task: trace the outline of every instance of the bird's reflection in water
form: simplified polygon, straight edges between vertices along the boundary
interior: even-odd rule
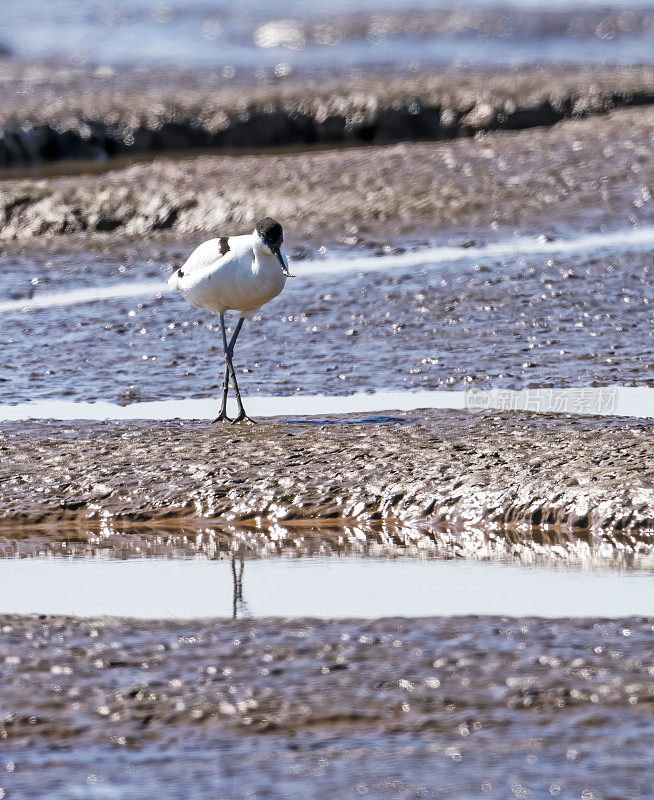
[[[231,562],[233,581],[233,619],[237,619],[239,610],[243,616],[247,612],[247,607],[243,599],[243,585],[244,559],[240,557],[238,570],[235,556],[232,556]]]

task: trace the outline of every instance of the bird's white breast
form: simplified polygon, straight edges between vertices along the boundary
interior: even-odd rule
[[[176,272],[170,279],[171,288],[177,289],[190,302],[197,307],[206,308],[217,313],[223,313],[229,310],[239,311],[242,316],[249,316],[262,305],[275,297],[283,290],[286,279],[275,257],[253,247],[252,235],[228,238],[229,251],[222,256],[219,239],[211,240],[200,245],[181,268],[181,276]]]

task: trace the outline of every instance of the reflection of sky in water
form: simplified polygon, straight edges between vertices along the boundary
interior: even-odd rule
[[[466,63],[532,63],[536,60],[631,63],[651,60],[652,36],[636,31],[617,35],[570,37],[564,31],[534,30],[528,25],[508,36],[481,35],[465,28],[455,36],[418,33],[385,35],[378,15],[449,10],[508,8],[508,18],[513,19],[518,9],[527,14],[550,11],[606,10],[607,4],[592,0],[569,2],[558,0],[546,4],[532,0],[511,3],[486,0],[464,3],[442,2],[435,5],[424,0],[370,0],[323,2],[268,2],[248,0],[239,4],[148,0],[117,0],[111,3],[102,0],[80,3],[73,0],[46,3],[42,0],[5,0],[3,7],[3,28],[0,39],[25,58],[49,56],[95,62],[170,64],[177,66],[229,66],[239,69],[271,69],[281,63],[297,68],[421,62],[441,64]],[[304,41],[301,27],[333,20],[346,20],[346,33]],[[295,21],[296,35],[288,24],[289,35],[280,36],[260,28],[267,23],[280,20]],[[651,0],[636,0],[627,4],[612,3],[607,10],[654,9]],[[360,27],[360,17],[366,17],[371,23]]]
[[[364,392],[341,396],[320,395],[266,396],[254,395],[248,399],[248,409],[255,417],[293,417],[322,415],[363,414],[424,409],[468,409],[472,414],[492,410],[632,417],[654,417],[654,387],[581,387],[568,389],[535,388],[518,391],[499,389],[484,391]],[[48,400],[12,405],[0,405],[0,421],[16,421],[33,419],[80,420],[126,420],[215,419],[217,398],[188,399],[139,402],[122,405],[102,401],[89,403],[59,400]],[[360,419],[361,423],[397,420],[374,417]],[[235,415],[236,402],[230,397],[228,411]]]
[[[346,558],[300,559],[266,559],[246,561],[241,577],[240,566],[226,561],[51,559],[0,560],[0,613],[42,613],[87,616],[110,615],[155,618],[232,616],[235,600],[238,616],[355,617],[482,615],[566,617],[654,616],[654,578],[651,573],[591,572],[454,561],[385,560]],[[243,596],[234,598],[240,577]]]

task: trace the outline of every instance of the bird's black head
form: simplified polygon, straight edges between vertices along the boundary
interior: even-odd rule
[[[267,246],[279,248],[283,241],[283,230],[281,224],[268,216],[259,220],[256,224],[255,229]]]

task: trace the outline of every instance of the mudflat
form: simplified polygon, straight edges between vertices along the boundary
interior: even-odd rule
[[[333,424],[314,419],[272,422],[245,429],[193,422],[75,423],[36,422],[4,424],[0,430],[2,461],[2,528],[6,537],[25,536],[24,526],[52,528],[54,541],[103,531],[106,535],[145,523],[150,532],[216,527],[241,528],[241,540],[264,551],[269,537],[300,548],[309,528],[314,545],[321,537],[320,526],[325,526],[325,541],[333,544],[335,531],[356,528],[375,542],[387,535],[402,543],[404,528],[438,544],[441,533],[447,549],[475,558],[480,537],[507,534],[507,541],[497,546],[500,555],[532,546],[569,549],[571,561],[577,558],[576,541],[642,555],[651,553],[654,522],[654,483],[652,469],[652,422],[518,413],[423,412],[369,419],[361,415]]]
[[[552,125],[568,117],[603,114],[617,107],[650,105],[654,99],[654,71],[650,65],[613,67],[589,66],[546,66],[517,69],[433,70],[416,71],[371,69],[346,75],[317,75],[232,83],[211,72],[124,68],[119,71],[59,64],[55,67],[11,61],[0,64],[0,166],[25,166],[74,158],[92,159],[197,148],[243,149],[316,145],[365,144],[418,140],[443,140],[487,130],[518,129]]]
[[[198,796],[213,789],[240,796],[274,787],[285,797],[304,790],[320,798],[355,787],[376,797],[470,797],[474,792],[500,798],[527,788],[554,796],[562,790],[601,797],[646,796],[647,761],[653,728],[651,658],[652,620],[452,618],[320,621],[300,618],[288,620],[137,622],[133,620],[0,616],[0,734],[3,750],[2,784],[10,796],[37,798],[49,792],[84,793],[88,788],[125,794],[147,788],[148,795],[160,790],[173,797]]]
[[[482,603],[483,616],[375,619],[312,620],[303,597],[292,594],[294,619],[175,619],[166,602],[179,588],[160,558],[210,560],[207,613],[216,613],[213,580],[232,566],[233,589],[220,613],[249,614],[236,559],[277,555],[438,556],[451,581],[453,608],[470,587],[457,568],[517,571],[530,597],[539,590],[527,563],[556,568],[579,598],[585,584],[573,568],[611,568],[616,592],[628,585],[640,613],[654,562],[653,420],[525,412],[395,411],[302,417],[294,412],[295,398],[471,387],[585,391],[652,385],[651,255],[654,112],[654,71],[651,61],[652,12],[577,8],[330,9],[329,26],[307,6],[297,20],[270,21],[268,4],[245,15],[174,2],[109,21],[88,13],[70,30],[77,5],[58,4],[46,13],[54,59],[69,32],[90,43],[89,62],[39,60],[39,22],[18,11],[13,56],[0,60],[0,282],[1,410],[30,401],[125,404],[217,397],[223,367],[216,320],[163,292],[164,280],[204,238],[249,231],[264,213],[279,217],[299,277],[245,329],[235,358],[246,400],[259,390],[286,406],[283,416],[250,428],[171,419],[123,422],[38,420],[0,423],[0,557],[26,599],[3,611],[70,610],[34,592],[34,577],[50,564],[53,594],[66,576],[111,562],[108,605],[91,607],[72,589],[73,613],[124,613],[127,575],[145,566],[163,582],[167,621],[0,614],[0,798],[251,797],[498,798],[646,798],[652,794],[652,619],[599,617],[630,612],[607,604],[589,619],[500,618]],[[189,70],[125,63],[145,33],[153,54],[185,52]],[[323,600],[331,615],[351,573],[335,558],[320,563],[337,576]],[[381,585],[394,604],[406,589],[395,574]],[[227,53],[244,58],[239,68],[215,66]],[[439,69],[461,55],[475,68]],[[518,567],[453,561],[519,561]],[[325,68],[354,51],[347,68]],[[515,587],[515,613],[528,614]]]

